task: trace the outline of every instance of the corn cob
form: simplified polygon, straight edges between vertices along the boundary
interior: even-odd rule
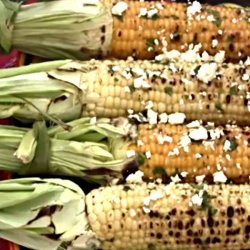
[[[176,49],[180,51],[185,51],[191,43],[202,43],[202,51],[206,51],[210,54],[215,54],[221,50],[225,50],[227,59],[234,60],[238,60],[250,56],[250,14],[249,9],[239,9],[222,6],[215,6],[203,5],[201,9],[187,4],[177,3],[169,3],[165,1],[133,1],[125,0],[128,6],[126,10],[121,15],[113,14],[113,33],[111,49],[111,56],[116,58],[125,59],[129,56],[133,55],[136,59],[152,59],[164,49]],[[119,4],[120,0],[115,0],[113,5]]]
[[[144,184],[138,185],[123,185],[101,188],[91,192],[86,196],[87,211],[90,227],[101,242],[101,250],[123,250],[127,249],[142,250],[147,250],[151,249],[164,250],[168,249],[175,250],[197,249],[216,250],[237,250],[250,248],[250,189],[249,185],[233,185],[191,186],[187,184],[173,184],[166,186],[162,185]]]
[[[28,119],[41,119],[41,114],[46,113],[64,120],[76,119],[82,116],[112,117],[125,116],[132,113],[139,113],[147,110],[148,103],[153,105],[152,110],[159,114],[181,112],[185,114],[187,120],[195,120],[199,119],[224,124],[228,122],[249,125],[250,121],[249,85],[250,67],[249,63],[241,64],[223,64],[211,61],[207,62],[188,62],[183,59],[177,59],[167,62],[133,61],[108,61],[70,62],[46,63],[27,66],[14,69],[0,71],[0,117],[4,118],[12,116]],[[37,72],[38,74],[27,74]]]
[[[215,127],[198,125],[191,127],[192,122],[189,126],[182,125],[160,124],[153,126],[146,124],[139,125],[138,132],[137,141],[129,147],[140,155],[140,169],[144,174],[145,177],[152,178],[161,178],[166,182],[170,181],[172,177],[180,178],[179,181],[192,182],[199,181],[199,177],[210,183],[216,181],[216,175],[222,171],[225,176],[222,181],[232,181],[235,183],[241,183],[248,182],[250,174],[249,170],[250,140],[250,129],[237,127]],[[183,177],[181,173],[185,173]]]

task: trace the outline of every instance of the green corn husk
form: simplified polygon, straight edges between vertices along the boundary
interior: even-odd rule
[[[109,9],[101,1],[93,0],[65,0],[45,1],[36,3],[29,5],[21,5],[17,3],[13,3],[8,0],[2,0],[0,4],[0,48],[7,53],[13,47],[26,53],[50,59],[87,59],[106,55],[110,47],[112,35],[112,17]]]
[[[86,207],[85,202],[85,196],[83,192],[77,185],[72,182],[67,180],[55,179],[23,178],[4,181],[0,181],[0,237],[11,241],[34,250],[62,250],[66,249],[65,245],[88,231],[88,222],[85,211]]]
[[[17,173],[21,175],[35,175],[48,174],[80,177],[88,181],[103,184],[109,181],[111,177],[120,177],[123,169],[132,159],[128,159],[126,153],[127,141],[123,138],[129,133],[120,127],[116,127],[111,124],[109,120],[98,120],[95,125],[90,118],[83,118],[66,124],[64,128],[61,126],[54,126],[47,128],[43,122],[36,122],[32,129],[28,129],[11,126],[0,126],[0,170],[4,170]]]

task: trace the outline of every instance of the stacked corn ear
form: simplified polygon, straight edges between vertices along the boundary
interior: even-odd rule
[[[171,184],[166,186],[143,183],[139,185],[128,184],[102,188],[94,190],[87,195],[86,199],[88,219],[90,224],[90,228],[94,231],[97,237],[101,242],[101,249],[106,250],[123,250],[127,249],[144,250],[154,249],[161,250],[172,249],[170,250],[196,249],[217,250],[221,249],[228,250],[250,249],[250,190],[249,185],[205,185],[191,186],[188,184]]]
[[[116,0],[107,2],[113,2],[113,6],[112,10],[113,16],[113,31],[111,55],[116,58],[125,59],[132,54],[135,58],[142,59],[152,59],[162,51],[175,49],[181,51],[187,50],[190,44],[202,43],[202,51],[207,51],[211,56],[221,50],[225,50],[227,59],[236,61],[250,56],[250,11],[246,8],[234,8],[223,6],[217,6],[201,5],[196,2],[191,4],[173,3],[168,3],[168,1],[131,1],[127,0],[123,1]]]
[[[97,120],[97,122],[93,121],[89,118],[83,118],[69,123],[47,128],[43,122],[36,122],[32,129],[28,129],[11,126],[0,126],[0,170],[8,171],[22,175],[44,175],[48,174],[68,176],[75,176],[83,178],[90,182],[95,182],[101,184],[105,184],[112,177],[120,177],[122,171],[127,164],[135,159],[127,159],[125,147],[127,143],[125,138],[129,132],[115,126],[108,121]]]
[[[173,59],[154,62],[150,61],[105,61],[73,62],[63,61],[38,64],[7,70],[0,70],[0,118],[13,116],[20,119],[28,119],[35,120],[44,118],[46,114],[66,121],[76,119],[82,116],[103,117],[116,117],[148,113],[148,109],[158,115],[180,112],[185,114],[187,121],[194,120],[212,121],[218,124],[235,123],[242,125],[250,124],[249,82],[250,68],[249,60],[242,64],[221,63],[210,57],[206,62],[195,54],[194,61],[188,61],[189,52],[182,54],[174,51],[175,57]],[[148,122],[151,118],[146,116]]]
[[[166,182],[173,181],[194,182],[205,181],[208,183],[219,181],[224,182],[244,183],[249,181],[250,171],[249,166],[250,144],[250,131],[249,127],[243,128],[235,126],[214,127],[213,125],[202,126],[198,121],[185,125],[158,124],[156,125],[143,124],[139,125],[137,138],[134,143],[130,145],[130,150],[134,150],[139,156],[138,161],[140,164],[140,169],[148,179],[154,179],[161,178]],[[221,174],[222,178],[218,178]]]
[[[75,184],[70,181],[57,179],[23,178],[25,179],[15,179],[0,182],[0,195],[1,199],[0,212],[0,237],[11,241],[31,249],[38,250],[50,249],[51,250],[61,250],[65,249],[66,243],[70,242],[85,232],[87,232],[88,223],[86,219],[85,206],[85,196],[81,189]]]

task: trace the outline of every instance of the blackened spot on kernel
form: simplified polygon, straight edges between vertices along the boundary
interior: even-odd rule
[[[234,216],[234,208],[231,206],[229,206],[227,210],[227,216],[230,218]]]

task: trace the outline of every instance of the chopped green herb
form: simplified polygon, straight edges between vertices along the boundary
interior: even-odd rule
[[[204,189],[204,185],[202,184],[189,184],[197,191],[194,193],[199,194],[201,190],[202,192],[203,190],[202,196],[202,200],[201,209],[208,212],[208,215],[214,216],[217,212],[217,209],[213,208],[211,204],[211,200],[217,197],[211,195],[205,190]]]
[[[201,67],[200,65],[198,66],[194,69],[195,74],[197,75]]]
[[[207,13],[213,15],[213,16],[215,20],[211,21],[218,27],[220,27],[222,22],[222,19],[219,11],[210,9],[206,9]]]
[[[119,80],[119,79],[115,77],[114,80],[116,82],[120,81]]]
[[[165,168],[161,167],[155,167],[153,170],[153,174],[156,175],[166,175],[166,171]]]
[[[149,243],[148,246],[147,250],[157,250],[155,245],[153,243]]]
[[[159,17],[158,13],[156,13],[149,18],[152,20],[157,20]]]
[[[217,102],[216,104],[215,102],[215,107],[219,112],[223,112],[224,110],[223,111],[221,103]]]
[[[113,65],[108,65],[109,71],[108,69],[108,74],[109,72],[112,76],[115,72],[113,69]]]
[[[115,15],[113,13],[113,17],[114,16],[120,21],[123,22],[124,18],[123,15]]]
[[[134,84],[130,84],[132,85],[129,85],[129,88],[131,92],[133,92],[137,89],[134,87]]]
[[[139,166],[143,165],[145,163],[146,157],[144,153],[140,152],[139,154],[138,152],[138,159],[137,157],[138,161]]]
[[[146,41],[146,46],[148,51],[150,51],[154,50],[155,46],[155,38],[147,38]]]
[[[124,185],[123,190],[127,192],[128,190],[132,190],[131,189],[128,185]]]
[[[174,95],[173,94],[173,90],[172,86],[166,86],[164,90],[166,94],[168,94],[170,96]]]
[[[238,90],[237,86],[233,85],[235,86],[231,86],[230,89],[230,94],[231,96],[236,95],[237,95],[237,88]]]
[[[228,150],[233,151],[238,147],[238,145],[236,141],[235,138],[231,138],[230,140],[229,138],[230,144],[230,149]]]

